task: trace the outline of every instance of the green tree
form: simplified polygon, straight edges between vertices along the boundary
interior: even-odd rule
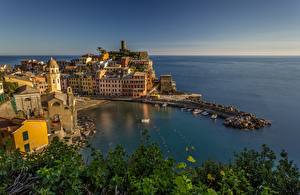
[[[299,194],[300,190],[300,174],[298,169],[294,163],[288,159],[288,154],[283,151],[280,156],[280,160],[276,161],[276,155],[270,148],[263,146],[261,151],[245,150],[235,156],[232,162],[227,164],[211,161],[207,161],[200,165],[188,162],[183,162],[175,164],[174,160],[165,157],[158,146],[148,141],[142,143],[132,154],[128,155],[125,151],[123,147],[119,146],[109,151],[105,157],[99,150],[92,150],[91,160],[85,163],[79,149],[75,146],[69,146],[55,138],[46,149],[40,153],[23,156],[19,151],[9,152],[0,151],[0,194],[115,194],[203,194],[207,195],[226,194]]]
[[[294,195],[299,194],[300,189],[300,185],[299,181],[300,175],[299,170],[292,161],[289,160],[287,152],[283,151],[280,153],[281,159],[280,158],[279,163],[274,171],[274,177],[273,182],[275,191],[279,192],[279,194],[292,194],[290,195],[296,194]]]
[[[17,83],[5,82],[3,84],[5,94],[9,95],[7,96],[12,96],[12,95],[16,90],[18,88],[18,84]]]

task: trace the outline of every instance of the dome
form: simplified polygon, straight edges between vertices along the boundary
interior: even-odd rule
[[[59,68],[58,64],[57,64],[56,60],[54,60],[51,56],[51,58],[48,63],[48,66],[51,68]]]

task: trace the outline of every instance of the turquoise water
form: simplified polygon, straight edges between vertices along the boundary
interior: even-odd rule
[[[177,88],[180,90],[194,92],[203,94],[204,99],[220,103],[236,105],[242,110],[248,111],[273,121],[271,127],[252,132],[247,132],[225,128],[220,119],[215,123],[208,118],[202,117],[193,117],[190,113],[182,112],[178,109],[172,108],[165,110],[157,110],[154,106],[133,103],[115,102],[87,111],[86,114],[91,115],[97,118],[97,134],[91,138],[91,142],[94,147],[101,149],[105,152],[109,148],[122,143],[128,151],[132,151],[140,142],[140,130],[147,128],[153,140],[160,144],[165,154],[169,154],[179,161],[186,158],[185,148],[188,144],[195,146],[196,150],[193,155],[200,161],[208,159],[227,161],[231,159],[234,153],[245,147],[258,149],[264,143],[268,145],[278,153],[281,149],[286,149],[293,160],[300,166],[300,119],[300,57],[231,57],[153,56],[154,65],[157,75],[164,73],[171,73],[177,82]],[[142,125],[139,120],[147,114],[151,120],[149,125]]]

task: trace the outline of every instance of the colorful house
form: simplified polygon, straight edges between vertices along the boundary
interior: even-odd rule
[[[14,118],[16,119],[10,119],[0,118],[0,148],[2,148],[9,151],[18,149],[22,152],[30,153],[36,151],[38,151],[48,145],[48,134],[47,125],[45,120],[36,119],[28,120],[20,119]]]

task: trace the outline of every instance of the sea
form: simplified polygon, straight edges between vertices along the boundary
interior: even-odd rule
[[[151,105],[125,102],[111,102],[92,109],[87,110],[83,113],[96,119],[96,133],[89,140],[92,147],[99,149],[104,153],[121,143],[130,154],[141,142],[142,132],[147,130],[152,141],[160,145],[165,156],[170,156],[178,161],[185,161],[190,154],[200,163],[206,160],[215,160],[223,162],[230,162],[236,153],[246,148],[259,150],[262,144],[266,144],[278,154],[283,150],[288,151],[290,159],[300,166],[300,57],[238,56],[151,56],[157,76],[164,74],[171,74],[176,82],[178,91],[182,91],[202,94],[204,100],[217,103],[236,106],[241,110],[254,113],[258,116],[272,121],[272,126],[253,131],[245,131],[223,127],[221,118],[214,121],[207,117],[199,115],[195,116],[188,112],[184,112],[176,108],[158,108]],[[0,56],[0,64],[17,64],[21,59],[32,58],[46,61],[51,56]],[[54,56],[58,59],[71,59],[77,56]],[[149,124],[140,123],[142,118],[150,118]],[[83,149],[83,154],[88,157],[91,149]]]

